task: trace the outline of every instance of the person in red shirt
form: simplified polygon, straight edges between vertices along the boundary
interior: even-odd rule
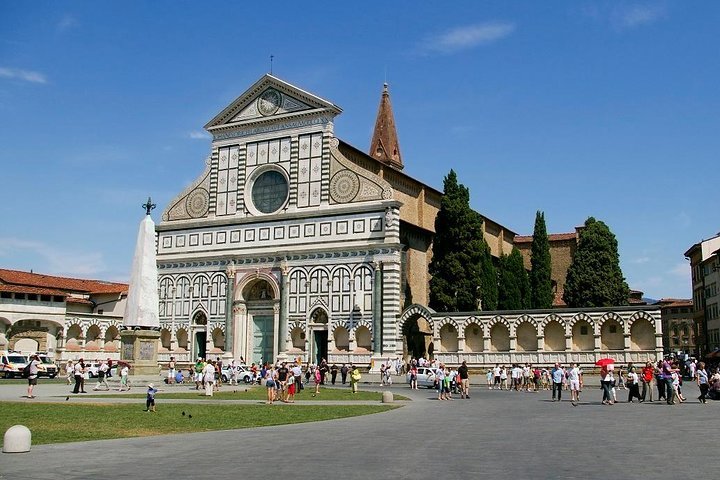
[[[654,368],[653,364],[651,362],[647,362],[641,373],[642,386],[642,390],[640,402],[644,402],[646,399],[646,394],[649,390],[649,401],[653,403],[653,390]]]

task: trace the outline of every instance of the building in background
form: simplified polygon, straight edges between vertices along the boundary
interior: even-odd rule
[[[666,298],[659,300],[656,304],[660,306],[662,323],[663,339],[663,349],[666,354],[684,352],[682,353],[696,354],[697,350],[693,317],[694,310],[692,299],[678,299]]]
[[[694,311],[693,318],[697,350],[696,354],[703,356],[720,347],[720,298],[717,293],[720,285],[720,263],[719,259],[720,245],[720,234],[711,238],[695,244],[688,249],[684,255],[690,261]]]
[[[120,332],[128,289],[127,284],[46,275],[12,270],[0,269],[0,347],[27,353],[39,351],[46,352],[57,360],[84,358],[88,360],[110,358],[119,360]]]

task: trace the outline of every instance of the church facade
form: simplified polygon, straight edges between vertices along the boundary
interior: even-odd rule
[[[299,358],[313,363],[324,357],[334,361],[369,362],[373,352],[396,352],[402,291],[411,292],[424,303],[427,299],[427,264],[434,220],[441,193],[404,176],[397,145],[389,145],[388,134],[379,140],[377,151],[389,150],[391,161],[380,161],[339,140],[334,133],[334,118],[341,113],[340,107],[267,74],[204,126],[213,136],[210,156],[200,177],[168,205],[157,228],[160,297],[161,341],[165,358],[172,354],[180,361],[228,353],[249,362],[272,361],[278,358]],[[402,278],[414,278],[411,285]]]
[[[168,204],[156,229],[160,295],[161,363],[173,356],[182,363],[201,357],[230,357],[256,363],[286,358],[315,363],[325,358],[334,363],[351,362],[366,365],[373,359],[434,354],[450,362],[470,353],[469,361],[480,366],[518,351],[542,352],[556,344],[569,354],[579,345],[589,348],[588,361],[604,352],[633,349],[646,358],[658,355],[659,312],[595,312],[581,323],[575,317],[554,321],[514,313],[501,317],[484,313],[441,315],[428,310],[428,265],[431,259],[435,220],[443,193],[405,174],[387,86],[383,90],[369,153],[363,152],[335,136],[335,118],[342,112],[339,106],[270,75],[265,75],[204,126],[212,136],[211,152],[199,177]],[[511,252],[516,233],[485,217],[482,231],[494,257]],[[602,335],[605,319],[622,338],[605,345]],[[530,334],[528,324],[534,327],[535,348],[523,339]],[[542,340],[548,325],[554,338],[546,345]],[[631,341],[633,321],[640,318],[634,332],[642,341]],[[592,340],[572,341],[573,335],[591,335]],[[575,323],[584,327],[583,333],[573,332]]]

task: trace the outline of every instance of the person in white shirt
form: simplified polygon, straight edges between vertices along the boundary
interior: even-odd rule
[[[514,365],[511,371],[511,388],[518,392],[522,374],[522,369],[518,365]]]
[[[205,389],[205,396],[213,396],[213,394],[215,383],[215,367],[212,361],[208,361],[203,370],[203,381]]]
[[[495,389],[500,389],[501,384],[501,380],[500,376],[501,374],[501,370],[500,366],[496,364],[496,365],[493,370],[494,384]]]
[[[503,365],[500,370],[500,390],[509,390],[509,388],[507,388],[507,381],[508,377],[507,370]]]
[[[627,378],[627,386],[629,390],[628,402],[633,403],[633,398],[637,398],[640,402],[642,399],[639,389],[639,378],[636,372],[634,367],[630,367],[628,371]]]
[[[118,390],[119,391],[130,390],[129,384],[128,381],[129,371],[129,367],[127,364],[123,364],[123,365],[120,371],[120,386]]]
[[[581,390],[582,384],[582,373],[579,367],[575,363],[571,363],[570,368],[567,372],[567,376],[570,387],[571,393],[571,401],[573,406],[577,406],[579,399],[579,394]]]
[[[110,389],[106,379],[109,368],[108,364],[104,360],[98,369],[98,380],[97,385],[92,389],[95,391],[99,390],[101,385],[104,385],[106,391],[109,391]]]

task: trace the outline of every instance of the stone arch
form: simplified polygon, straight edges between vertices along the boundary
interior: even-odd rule
[[[349,352],[350,337],[348,328],[344,325],[336,325],[332,333],[333,337],[336,351],[343,352]]]
[[[115,324],[107,325],[104,334],[104,348],[106,352],[115,352],[120,350],[121,341],[120,336],[119,327]]]
[[[82,347],[80,342],[84,339],[83,331],[80,322],[75,322],[67,325],[67,332],[65,336],[65,346],[66,350],[71,351],[80,351]]]
[[[443,353],[452,352],[458,352],[458,343],[459,330],[456,322],[451,319],[445,318],[441,326],[439,326],[438,335],[440,342],[439,347],[439,351]]]
[[[89,351],[100,351],[100,342],[103,338],[102,332],[99,325],[97,323],[93,323],[87,326],[85,336],[85,349]]]
[[[566,351],[566,328],[561,317],[555,315],[553,319],[547,319],[553,315],[546,317],[547,321],[543,321],[543,331],[545,350],[548,351]]]
[[[517,318],[514,322],[511,322],[510,327],[510,334],[513,338],[517,336],[517,329],[521,324],[526,323],[530,324],[537,329],[537,327],[535,319],[529,315],[523,314]]]
[[[372,341],[371,330],[365,325],[359,325],[355,330],[356,350],[357,352],[372,351]]]
[[[189,351],[189,336],[187,330],[184,328],[179,328],[175,333],[177,341],[177,351]]]
[[[160,344],[161,348],[167,351],[171,351],[171,344],[172,336],[171,331],[167,328],[162,328],[160,331]]]
[[[356,333],[359,327],[363,326],[367,328],[369,330],[368,331],[372,332],[373,328],[372,327],[372,322],[366,319],[360,319],[354,324],[353,328],[350,329],[350,339],[355,341],[356,337]]]
[[[592,318],[585,314],[580,313],[573,317],[569,323],[569,327],[572,337],[572,351],[592,351],[594,348],[594,330]]]
[[[430,355],[433,338],[434,328],[434,324],[430,310],[420,305],[414,304],[407,308],[401,316],[400,322],[403,345],[404,355],[416,358],[425,357]]]
[[[498,316],[491,320],[489,325],[490,343],[490,350],[494,352],[503,352],[510,351],[510,330],[509,325],[506,319]]]
[[[323,324],[327,325],[329,322],[329,316],[328,309],[324,305],[320,304],[315,304],[309,311],[307,319],[307,323],[319,324]]]
[[[599,320],[598,325],[600,330],[601,350],[624,350],[624,336],[623,321],[618,315],[613,312],[608,312]]]
[[[482,352],[484,348],[484,330],[482,325],[475,317],[471,317],[466,323],[464,331],[465,345],[465,352]]]
[[[603,325],[608,321],[614,321],[622,327],[620,328],[624,328],[625,322],[620,315],[614,312],[608,312],[603,315],[600,318],[597,322],[598,327],[602,328]]]
[[[535,322],[528,321],[524,319],[521,322],[515,325],[516,345],[516,351],[523,352],[538,351],[538,340],[537,342],[538,331]],[[520,317],[525,318],[527,317]]]
[[[224,350],[225,341],[225,337],[224,328],[217,324],[211,331],[212,345],[213,347],[211,351],[215,353],[219,352]]]
[[[296,322],[289,326],[289,334],[292,346],[292,350],[297,352],[301,352],[305,351],[305,344],[306,336],[305,329],[300,323]]]
[[[654,323],[645,318],[636,318],[633,322],[630,328],[630,332],[631,348],[638,350],[654,350],[656,345]]]
[[[538,330],[544,330],[547,324],[554,321],[563,326],[565,326],[566,322],[561,316],[554,313],[550,313],[538,322]]]
[[[459,334],[460,328],[457,321],[450,317],[444,317],[443,319],[435,323],[436,328],[438,329],[437,336],[440,336],[440,331],[443,327],[448,325],[452,326],[455,331]]]
[[[635,321],[643,319],[646,320],[652,324],[654,324],[655,320],[651,315],[644,311],[636,311],[630,316],[626,322],[627,328],[631,328]]]
[[[255,300],[265,300],[265,298],[258,298],[265,296],[267,300],[279,299],[280,293],[280,288],[275,276],[265,272],[257,272],[246,274],[238,283],[234,291],[234,300],[245,302]],[[263,286],[265,289],[265,294],[263,294]],[[264,281],[264,283],[259,282]]]

